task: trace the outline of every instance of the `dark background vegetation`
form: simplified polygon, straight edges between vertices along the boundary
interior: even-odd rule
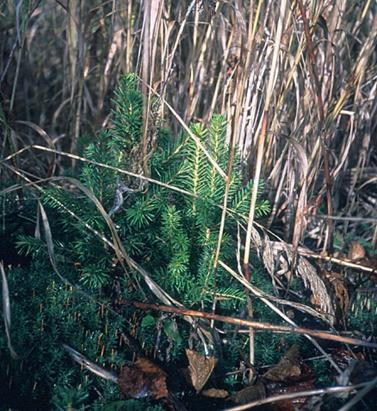
[[[92,301],[75,301],[75,293],[54,274],[47,251],[40,244],[43,221],[37,203],[53,183],[59,184],[68,196],[78,194],[69,182],[54,182],[53,176],[74,176],[90,187],[90,173],[79,160],[64,155],[70,153],[98,159],[87,147],[99,140],[100,130],[114,127],[114,91],[125,73],[136,73],[143,112],[138,138],[140,162],[109,163],[143,175],[153,174],[149,153],[160,128],[169,129],[171,142],[177,142],[185,128],[196,121],[207,127],[214,114],[221,113],[227,121],[226,140],[240,158],[243,186],[252,178],[256,187],[264,187],[257,201],[269,200],[269,214],[246,210],[244,219],[229,230],[234,262],[239,247],[241,269],[246,276],[251,266],[251,282],[277,298],[304,304],[320,314],[314,316],[301,311],[293,315],[285,304],[278,306],[299,325],[330,330],[363,339],[374,339],[376,323],[377,161],[377,6],[374,1],[330,0],[275,1],[271,0],[188,1],[4,0],[0,6],[0,172],[1,208],[0,255],[9,284],[12,319],[12,343],[16,351],[26,349],[23,360],[11,360],[5,330],[1,339],[1,398],[6,398],[4,407],[31,409],[102,406],[123,398],[114,384],[98,379],[72,362],[60,344],[68,341],[77,348],[90,338],[99,341],[106,317]],[[299,343],[303,358],[325,355],[294,335],[272,334],[267,341],[258,331],[252,344],[253,335],[244,333],[235,350],[224,348],[229,360],[219,365],[217,385],[233,393],[245,386],[248,378],[231,380],[228,373],[250,367],[249,360],[259,367],[276,364],[293,343]],[[357,379],[336,380],[336,374],[347,371],[352,361],[363,361],[370,381],[375,375],[376,351],[325,342],[324,349],[336,364],[331,367],[323,357],[310,363],[315,382],[307,388],[357,383]],[[155,339],[147,340],[164,321],[132,309],[126,313],[133,316],[130,326],[152,359]],[[71,238],[64,231],[65,221],[58,208],[44,199],[56,247],[64,249],[71,240],[93,241],[83,228]],[[180,324],[181,338],[165,332],[166,344],[177,347],[171,363],[185,366],[184,349],[191,333]],[[254,296],[252,305],[259,321],[284,322]],[[252,316],[248,298],[223,308],[229,316]],[[115,282],[93,292],[111,305],[114,299]],[[125,327],[120,318],[110,321],[115,339],[106,342],[120,351],[118,332]],[[144,409],[147,404],[135,399],[116,405],[111,409]],[[205,400],[192,393],[181,401],[194,410]],[[93,361],[101,357],[101,343],[90,351],[89,342],[85,355]],[[121,355],[111,363],[118,372],[125,358],[132,361],[132,355]],[[79,314],[86,320],[80,332],[70,320]],[[58,262],[71,280],[69,268],[76,262],[68,259]],[[109,184],[107,211],[112,206],[115,178]],[[114,252],[107,249],[105,269],[109,269]],[[207,302],[192,307],[211,312],[211,304]],[[89,258],[78,263],[88,265],[86,276],[94,271]],[[357,403],[356,409],[371,409],[367,400]],[[148,265],[147,256],[141,256],[137,263]],[[165,356],[160,361],[169,371],[169,362]],[[127,158],[136,157],[129,145]],[[93,217],[89,222],[105,228]],[[233,279],[241,294],[245,289]],[[31,145],[48,147],[51,153]],[[260,377],[264,368],[252,371]],[[337,397],[336,404],[350,400]],[[166,198],[166,205],[179,200]],[[175,319],[165,321],[175,328]],[[333,406],[331,397],[323,406]],[[164,407],[152,401],[149,407]],[[111,367],[109,359],[100,364]],[[34,405],[24,405],[27,398]],[[239,354],[247,350],[246,359]],[[84,280],[83,287],[92,288]]]

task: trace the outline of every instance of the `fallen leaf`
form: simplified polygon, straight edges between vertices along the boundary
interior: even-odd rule
[[[263,383],[260,382],[254,385],[250,386],[249,386],[239,391],[232,396],[231,399],[234,403],[239,404],[244,404],[266,398],[266,391],[265,387]]]
[[[150,361],[144,358],[138,358],[135,363],[130,366],[126,366],[122,368],[118,381],[121,392],[127,397],[136,398],[141,398],[149,396],[155,399],[167,398],[168,394],[166,383],[166,373]]]
[[[348,259],[352,261],[357,261],[362,259],[365,258],[366,254],[366,252],[363,246],[357,241],[352,241],[350,244],[349,250],[348,253]]]
[[[208,380],[218,360],[214,357],[207,357],[203,356],[195,351],[187,349],[186,353],[189,363],[188,369],[191,382],[196,391],[200,392]]]
[[[292,385],[288,385],[279,383],[274,383],[266,385],[266,390],[269,397],[271,396],[287,394],[311,390],[315,388],[314,383],[314,379],[304,381],[296,382]],[[282,400],[274,403],[272,407],[273,411],[290,411],[309,410],[306,406],[309,400],[309,397],[298,397],[300,398]]]
[[[268,370],[263,376],[265,378],[271,381],[278,382],[297,381],[301,376],[302,372],[300,363],[301,359],[298,346],[294,344],[285,354],[279,362],[278,364]]]
[[[343,319],[345,317],[349,308],[350,300],[347,287],[345,282],[341,274],[335,272],[323,271],[323,274],[332,286],[335,294],[336,300],[336,305],[340,311]]]
[[[209,388],[211,389],[203,390],[200,394],[206,397],[215,398],[226,399],[229,395],[228,391],[221,389]]]

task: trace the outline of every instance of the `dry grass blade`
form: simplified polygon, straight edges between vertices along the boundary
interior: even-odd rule
[[[270,241],[267,236],[263,241],[257,230],[253,229],[252,234],[253,242],[261,256],[266,268],[273,279],[279,266],[280,269],[279,274],[286,274],[290,280],[291,273],[290,268],[295,257],[294,247],[286,243],[282,240],[275,242]],[[311,290],[316,303],[323,312],[318,315],[332,325],[334,324],[335,316],[333,303],[325,284],[315,268],[306,258],[301,255],[297,257],[294,271],[303,281],[306,288]],[[284,257],[282,251],[286,254]]]
[[[110,77],[112,73],[111,68],[113,64],[115,64],[114,60],[118,52],[120,52],[122,48],[123,32],[121,22],[119,16],[116,16],[114,23],[114,31],[112,34],[111,44],[109,48],[103,74],[103,84],[101,84],[102,93],[101,94],[101,98],[99,101],[99,108],[102,109],[104,102],[104,98],[108,89],[110,81]]]
[[[56,177],[49,180],[66,180],[78,188],[94,203],[108,225],[113,237],[113,243],[107,239],[96,230],[92,228],[89,224],[82,222],[80,218],[61,202],[59,206],[67,212],[74,218],[79,220],[83,225],[97,236],[114,250],[121,264],[125,261],[131,269],[139,272],[152,292],[165,304],[172,304],[182,305],[171,297],[155,283],[146,270],[145,270],[126,253],[111,219],[108,214],[93,193],[76,179],[65,177]],[[55,256],[51,230],[46,213],[41,203],[40,204],[41,214],[44,227],[49,257],[54,270],[61,280],[68,285],[73,286],[60,272],[58,269]],[[25,180],[34,187],[42,191],[44,190],[33,182],[19,171],[7,166],[16,174]]]
[[[143,48],[142,53],[142,80],[144,100],[143,129],[143,170],[145,175],[149,175],[148,168],[148,148],[150,144],[148,133],[149,127],[149,121],[151,106],[151,89],[146,86],[154,83],[153,82],[155,63],[156,51],[158,35],[162,12],[163,4],[162,0],[148,0],[143,3],[144,8],[143,23],[143,40],[142,44]]]
[[[369,34],[360,52],[352,73],[350,76],[345,88],[343,89],[341,94],[334,108],[328,117],[327,122],[330,122],[334,120],[336,116],[340,113],[347,101],[347,99],[353,90],[355,86],[359,87],[359,83],[362,79],[366,69],[368,60],[374,49],[374,45],[376,44],[377,40],[377,13],[376,13],[370,27]]]
[[[101,367],[89,360],[83,355],[68,345],[67,344],[63,344],[64,349],[68,352],[72,359],[84,368],[88,369],[89,371],[102,378],[112,382],[117,383],[118,381],[118,377],[116,374]]]
[[[18,355],[14,349],[12,345],[10,330],[11,330],[11,312],[9,292],[8,284],[3,264],[3,262],[0,262],[0,269],[2,280],[2,293],[3,311],[3,315],[6,335],[7,337],[8,348],[13,359],[17,359]]]
[[[312,264],[310,264],[308,260],[303,257],[300,257],[297,263],[297,273],[302,279],[306,288],[310,289],[312,292],[316,302],[323,311],[328,314],[330,318],[335,319],[335,314],[332,300],[322,278],[318,275],[317,271]]]
[[[309,307],[305,306],[301,304],[295,304],[263,294],[262,292],[252,285],[228,266],[220,260],[219,264],[230,274],[246,288],[252,292],[256,296],[265,304],[282,318],[291,325],[295,327],[299,327],[296,323],[284,313],[269,301],[270,300],[277,302],[277,303],[290,305],[299,310],[307,313],[313,316],[321,319],[327,322],[330,320],[327,317],[317,313]],[[341,369],[339,367],[331,357],[323,349],[310,335],[304,335],[325,357],[339,374],[341,373]]]
[[[269,81],[267,86],[265,104],[263,113],[261,130],[258,137],[257,156],[254,175],[252,193],[249,212],[247,233],[245,243],[245,252],[243,261],[245,274],[248,281],[250,277],[248,264],[251,242],[251,233],[255,215],[255,209],[263,157],[265,140],[267,132],[268,120],[268,115],[270,108],[271,100],[277,76],[278,68],[278,58],[283,28],[285,20],[287,3],[287,0],[282,0],[280,4],[279,16],[276,33],[270,73],[269,74]]]
[[[103,208],[101,204],[91,191],[89,190],[78,181],[72,178],[64,177],[49,178],[50,181],[67,180],[72,184],[75,185],[84,192],[99,209],[105,220],[109,225],[109,227],[117,243],[115,245],[104,236],[79,217],[67,207],[56,199],[55,200],[63,210],[67,212],[72,217],[79,221],[86,228],[101,239],[102,241],[116,252],[124,269],[122,262],[125,259],[131,269],[139,272],[150,289],[160,301],[169,305],[174,304],[178,306],[183,306],[171,297],[154,282],[147,271],[143,269],[140,265],[127,255],[119,238],[111,219]],[[79,287],[73,284],[62,275],[58,269],[57,262],[55,256],[52,234],[48,218],[43,206],[39,201],[39,207],[41,211],[41,215],[44,228],[49,258],[55,272],[62,281],[87,298],[99,304],[103,305],[103,303],[99,303],[95,298],[84,291]],[[43,189],[33,182],[19,171],[7,166],[16,174],[28,182],[32,186],[43,192]],[[191,318],[185,316],[185,319],[192,323]],[[117,315],[120,315],[109,307],[108,309]],[[140,289],[143,295],[143,290]]]
[[[377,272],[375,268],[356,263],[335,257],[331,256],[325,256],[318,254],[314,253],[308,249],[304,247],[299,247],[298,250],[299,255],[310,258],[320,261],[324,261],[329,263],[351,268],[373,274]],[[268,242],[270,250],[268,259],[263,260],[271,274],[272,272],[269,267],[274,267],[274,265],[269,265],[267,261],[271,261],[270,258],[271,253],[278,251],[279,252],[285,251],[286,248],[291,248],[291,246],[281,241],[280,242],[274,241],[270,241]]]
[[[75,185],[87,195],[94,203],[108,224],[113,236],[113,242],[110,241],[87,223],[82,221],[78,216],[62,203],[58,205],[71,216],[76,219],[111,248],[115,251],[123,268],[125,273],[127,273],[123,261],[125,260],[129,267],[140,274],[151,291],[157,298],[165,304],[171,305],[173,304],[180,308],[183,305],[173,298],[167,293],[151,278],[150,274],[126,253],[111,219],[103,208],[101,204],[91,191],[89,190],[78,181],[72,178],[56,177],[49,180],[66,180]],[[54,251],[54,247],[52,239],[52,235],[47,216],[42,205],[40,204],[42,219],[44,227],[49,256],[50,260],[55,272],[62,281],[87,298],[97,303],[96,299],[82,290],[81,288],[72,284],[62,275],[58,269]],[[185,320],[195,327],[204,346],[207,347],[207,339],[212,345],[213,343],[211,334],[204,328],[196,325],[193,319],[189,316],[184,316]],[[7,166],[16,174],[25,180],[30,184],[42,192],[44,190],[25,176],[19,171]],[[141,293],[144,294],[143,289],[139,286]],[[109,307],[109,310],[118,315],[118,314]]]
[[[173,46],[169,55],[166,56],[165,63],[165,74],[164,72],[165,79],[161,79],[165,81],[163,81],[161,95],[162,99],[165,99],[165,95],[169,77],[171,73],[173,63],[177,48],[181,39],[181,37],[186,25],[187,19],[196,3],[196,0],[192,0],[186,11],[185,16],[183,20],[180,24],[180,27]]]
[[[377,383],[377,378],[374,378],[374,379],[366,383],[364,387],[354,396],[355,397],[339,409],[339,411],[348,411],[352,409],[356,404],[362,400],[365,395],[376,387]]]
[[[139,273],[152,293],[163,303],[169,305],[174,305],[178,307],[182,307],[182,304],[172,297],[153,280],[149,273],[127,254],[112,220],[100,202],[91,191],[77,180],[75,179],[66,177],[60,179],[68,181],[82,191],[95,205],[107,224],[112,235],[112,240],[111,247],[115,252],[119,261],[123,268],[125,273],[127,272],[125,267],[123,261],[133,270]],[[204,335],[211,341],[211,336],[205,330],[198,326],[199,337],[200,336],[205,346]],[[185,320],[194,325],[193,320],[189,317],[185,317]],[[142,294],[145,293],[139,284],[139,288]]]
[[[313,337],[331,341],[336,341],[342,343],[368,347],[373,348],[377,348],[377,343],[359,339],[342,336],[325,331],[308,329],[309,328],[282,326],[264,322],[252,321],[246,320],[239,318],[215,314],[178,307],[160,305],[140,302],[139,301],[122,299],[116,302],[120,305],[131,306],[144,310],[153,310],[182,315],[185,317],[193,317],[212,320],[224,323],[232,324],[237,326],[241,326],[279,333],[307,334]]]
[[[129,267],[141,274],[146,283],[152,292],[159,300],[166,304],[178,303],[156,284],[145,270],[131,258],[127,254],[119,237],[116,229],[110,217],[100,202],[91,191],[76,179],[65,177],[67,178],[60,178],[69,182],[85,194],[94,204],[106,222],[112,235],[112,240],[111,247],[115,252],[121,265],[125,260]]]
[[[329,318],[329,316],[315,310],[309,306],[299,303],[279,298],[265,293],[250,283],[247,282],[242,276],[238,274],[227,265],[220,260],[219,263],[221,267],[222,267],[230,274],[247,289],[249,290],[283,318],[291,324],[297,326],[296,324],[283,313],[274,306],[272,305],[270,301],[283,305],[289,306],[294,308],[300,311],[310,315],[323,321],[327,323],[332,323],[332,319]]]
[[[255,401],[242,405],[229,408],[226,409],[226,411],[241,411],[246,410],[267,404],[285,400],[293,399],[310,396],[329,394],[334,394],[350,392],[356,389],[365,387],[366,383],[356,385],[344,387],[334,387],[305,391],[286,394],[278,395]]]
[[[304,284],[307,289],[311,290],[316,305],[319,306],[330,323],[333,324],[335,319],[335,315],[333,303],[325,284],[315,268],[305,257],[299,256],[296,261],[295,273],[302,279]],[[280,266],[281,274],[288,274],[288,278],[290,275],[289,266],[291,266],[294,258],[294,251],[283,242],[280,243],[285,252],[286,260],[281,253],[277,253],[275,248],[275,258]],[[267,268],[272,268],[270,261],[270,254],[264,254],[264,257],[268,257],[267,264]],[[270,274],[273,276],[274,272],[270,270]]]
[[[330,261],[347,266],[352,266],[357,267],[351,262],[342,262],[338,259],[330,257],[317,255],[307,251],[302,247],[297,248],[298,256],[294,273],[301,278],[306,288],[312,292],[313,302],[322,312],[317,314],[330,324],[333,325],[335,320],[334,304],[324,281],[318,273],[316,268],[310,263],[306,257],[312,257],[326,261]],[[257,230],[253,229],[253,241],[265,265],[273,280],[278,271],[280,275],[285,274],[290,279],[292,274],[289,267],[292,266],[292,262],[294,257],[294,251],[293,246],[280,239],[280,241],[271,241],[266,234],[263,241]],[[360,266],[369,272],[374,272],[373,268]]]
[[[48,218],[43,205],[39,201],[39,207],[43,224],[48,253],[51,264],[55,272],[63,283],[73,287],[73,284],[62,275],[59,270],[57,264],[55,254],[52,234]]]
[[[10,155],[0,161],[0,163],[7,161],[27,150],[33,148],[37,150],[49,152],[61,155],[70,158],[102,167],[133,177],[153,183],[172,190],[189,196],[193,196],[193,194],[189,192],[178,187],[173,186],[145,176],[140,174],[135,173],[116,167],[107,164],[101,163],[95,161],[89,160],[83,157],[69,153],[48,148],[43,146],[34,145],[29,147],[25,147],[17,152]]]
[[[83,21],[80,17],[81,13],[83,12],[84,4],[77,0],[71,0],[68,5],[67,28],[67,44],[69,60],[70,78],[70,100],[74,108],[73,133],[71,143],[71,150],[73,153],[76,149],[77,141],[79,137],[82,113],[83,80],[82,71],[84,45],[82,35],[83,37],[83,29],[82,25]],[[75,164],[74,159],[72,163],[73,167]]]
[[[306,225],[304,214],[307,206],[307,188],[308,162],[304,148],[293,139],[289,140],[297,152],[300,164],[301,176],[301,180],[302,182],[298,199],[292,241],[293,251],[293,255],[292,268],[294,269],[296,265],[296,255],[299,242],[302,236],[303,231]]]
[[[191,139],[193,139],[197,145],[203,152],[206,157],[211,164],[222,177],[225,180],[227,176],[218,164],[212,157],[208,150],[204,146],[201,142],[199,138],[194,134],[186,124],[182,118],[173,107],[154,90],[148,86],[148,87],[157,97],[161,98],[162,102],[165,104],[176,119],[187,133]]]

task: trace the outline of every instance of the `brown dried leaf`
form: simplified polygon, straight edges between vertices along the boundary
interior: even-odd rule
[[[121,392],[128,397],[135,398],[141,398],[149,396],[155,399],[167,398],[168,392],[166,384],[166,373],[150,361],[144,358],[140,358],[131,366],[126,366],[122,368],[118,381]]]
[[[333,288],[335,294],[337,306],[341,312],[343,317],[345,316],[349,308],[350,301],[347,287],[343,278],[339,273],[333,272],[328,272],[324,272],[326,277],[329,281]]]
[[[284,384],[277,383],[267,385],[266,389],[268,392],[268,396],[282,395],[287,394],[311,390],[315,388],[313,379],[301,381],[288,386]],[[308,397],[297,397],[299,398],[282,400],[275,403],[274,404],[272,409],[275,411],[288,411],[309,410],[306,406],[308,403]]]
[[[292,144],[295,149],[297,153],[297,158],[300,163],[300,167],[298,167],[301,173],[302,186],[301,187],[296,208],[296,212],[294,228],[292,239],[293,253],[293,266],[295,265],[297,249],[303,232],[306,226],[307,222],[305,217],[305,213],[307,206],[307,178],[309,166],[307,156],[304,148],[295,139],[291,138],[288,141]]]
[[[363,246],[357,241],[353,241],[350,243],[350,247],[348,253],[348,259],[352,261],[357,261],[362,259],[365,258],[366,254],[366,252]]]
[[[298,345],[293,345],[285,354],[282,358],[277,365],[269,369],[263,376],[265,378],[271,381],[278,382],[296,381],[300,378],[302,374],[301,365],[300,363],[301,359]]]
[[[295,273],[302,278],[305,287],[311,290],[312,294],[312,303],[322,310],[313,310],[310,314],[318,317],[332,325],[334,324],[335,316],[334,306],[324,282],[317,272],[314,266],[304,257],[300,255],[297,260]],[[289,279],[291,274],[289,270],[293,260],[293,255],[292,248],[284,241],[274,241],[266,240],[264,246],[269,251],[263,251],[263,261],[272,278],[277,275],[279,276],[284,275]],[[308,312],[308,310],[301,307],[302,312]]]
[[[189,361],[189,366],[188,368],[191,382],[196,391],[200,392],[208,380],[218,360],[214,357],[207,357],[203,356],[195,351],[187,349],[186,354]]]
[[[130,367],[126,366],[122,368],[119,378],[119,384],[120,390],[126,397],[137,398],[142,398],[150,395],[150,382],[140,370],[136,367]]]
[[[263,262],[267,270],[272,277],[274,276],[275,270],[275,264],[274,260],[273,249],[271,246],[271,242],[267,237],[264,241],[264,244],[262,256]]]
[[[252,386],[249,386],[239,391],[230,399],[237,404],[245,404],[254,401],[260,400],[266,398],[266,391],[265,387],[263,383],[260,382]]]
[[[201,395],[211,398],[217,398],[224,399],[228,397],[229,395],[228,391],[221,389],[209,388],[211,389],[203,390],[201,393]]]
[[[298,259],[296,272],[299,274],[303,281],[306,288],[310,289],[318,306],[324,313],[328,314],[329,323],[333,325],[335,318],[335,314],[333,304],[324,282],[317,272],[313,265],[304,257],[300,256]]]
[[[261,236],[258,231],[253,227],[252,226],[251,237],[252,241],[256,248],[258,254],[259,256],[260,251],[263,250],[263,241]]]

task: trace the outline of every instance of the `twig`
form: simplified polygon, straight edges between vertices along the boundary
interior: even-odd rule
[[[377,385],[377,377],[372,380],[368,382],[366,386],[356,394],[354,398],[353,398],[347,403],[342,407],[338,410],[341,411],[347,411],[349,410],[356,404],[370,391]]]
[[[271,296],[264,294],[259,290],[240,276],[234,271],[220,260],[220,265],[230,274],[240,282],[245,288],[249,290],[261,300],[265,304],[293,327],[297,327],[297,324],[267,299],[270,298],[271,300]],[[339,367],[331,357],[330,355],[325,352],[318,342],[309,335],[305,335],[306,338],[322,353],[334,368],[340,375],[341,370]],[[282,302],[282,300],[279,301]]]
[[[366,218],[362,217],[344,216],[322,215],[316,215],[311,217],[311,218],[318,219],[327,219],[343,221],[359,221],[365,223],[375,223],[377,222],[377,218],[373,218],[367,217]]]
[[[377,269],[345,260],[346,259],[341,259],[331,256],[323,256],[319,254],[314,253],[307,249],[303,247],[298,247],[298,254],[307,257],[325,261],[347,267],[356,269],[367,272],[373,274],[377,274]],[[292,246],[287,243],[283,245],[278,242],[271,242],[273,249],[281,251],[285,250],[285,247],[291,248]]]
[[[300,327],[291,327],[276,325],[268,323],[245,320],[237,318],[199,311],[169,306],[146,303],[130,300],[123,299],[116,302],[120,305],[132,306],[144,310],[153,310],[172,313],[185,316],[203,318],[230,324],[239,325],[267,331],[282,333],[288,333],[307,334],[319,338],[354,345],[358,345],[373,348],[377,348],[377,343],[367,341],[333,334],[326,331],[308,329]]]
[[[240,411],[249,409],[258,406],[279,401],[304,397],[317,395],[332,394],[352,391],[353,390],[359,388],[365,387],[365,383],[351,386],[344,386],[332,387],[323,389],[311,390],[279,395],[273,396],[268,398],[255,401],[242,405],[226,409],[226,411]]]

